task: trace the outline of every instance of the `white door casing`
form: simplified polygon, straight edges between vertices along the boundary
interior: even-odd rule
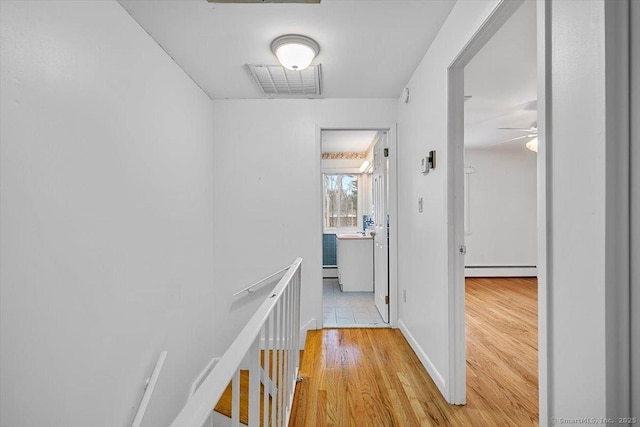
[[[389,323],[389,306],[388,302],[389,294],[389,273],[388,220],[388,157],[384,156],[387,148],[387,131],[384,134],[375,145],[374,149],[373,184],[374,226],[374,288],[375,304],[380,314],[385,322]]]
[[[448,68],[448,116],[447,179],[448,243],[448,270],[449,283],[447,299],[449,324],[448,328],[449,344],[448,342],[449,362],[448,382],[444,394],[448,404],[466,404],[466,353],[465,320],[465,267],[464,256],[466,249],[464,245],[465,225],[464,191],[464,178],[465,174],[464,157],[464,68],[470,61],[520,6],[524,0],[516,0],[510,1],[502,0],[495,8],[456,57]],[[544,404],[540,409],[542,414],[545,410]],[[538,99],[538,107],[544,100]],[[541,388],[541,393],[545,392],[544,384]],[[542,325],[541,331],[545,331],[546,326]],[[540,312],[540,316],[545,316],[546,312]],[[539,238],[539,244],[546,241]],[[541,303],[546,303],[544,296]],[[538,197],[545,197],[544,193]]]

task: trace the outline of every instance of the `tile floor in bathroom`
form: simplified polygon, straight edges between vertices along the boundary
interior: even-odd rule
[[[329,278],[323,278],[323,324],[324,328],[346,327],[390,327],[383,320],[375,306],[373,292],[341,292],[337,279]]]

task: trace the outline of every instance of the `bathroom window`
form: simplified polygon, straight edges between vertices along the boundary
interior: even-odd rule
[[[355,174],[323,174],[324,200],[324,227],[325,231],[337,231],[356,230],[360,228],[361,220],[359,212],[359,195],[358,191],[359,183],[359,175]]]

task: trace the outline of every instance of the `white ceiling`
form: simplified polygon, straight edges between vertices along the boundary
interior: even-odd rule
[[[526,140],[502,143],[511,138],[523,135],[523,132],[501,130],[495,129],[499,127],[518,127],[529,128],[536,120],[537,77],[536,64],[536,5],[534,0],[527,0],[480,51],[465,68],[465,94],[473,97],[465,102],[465,147],[487,147],[514,148],[523,147]]]
[[[321,135],[322,147],[322,153],[357,152],[363,152],[367,150],[375,138],[378,131],[374,130],[323,130]]]
[[[299,33],[311,37],[319,43],[321,51],[314,63],[321,63],[323,68],[323,98],[397,98],[430,45],[456,0],[324,0],[319,4],[210,4],[203,0],[165,0],[161,1],[117,0],[132,16],[169,54],[211,98],[264,98],[246,69],[245,64],[278,64],[270,49],[271,41],[282,34]]]

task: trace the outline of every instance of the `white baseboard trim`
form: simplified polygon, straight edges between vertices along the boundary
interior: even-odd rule
[[[422,349],[401,319],[397,321],[399,328],[418,357],[432,379],[438,388],[442,396],[446,396],[446,384],[443,377],[436,368],[427,355]]]
[[[465,276],[468,277],[537,277],[537,267],[515,266],[470,266],[465,268]]]
[[[300,349],[304,349],[306,341],[306,339],[307,331],[311,330],[315,330],[318,329],[317,324],[317,319],[313,318],[306,323],[306,324],[301,327],[300,332],[300,344],[299,342]]]

